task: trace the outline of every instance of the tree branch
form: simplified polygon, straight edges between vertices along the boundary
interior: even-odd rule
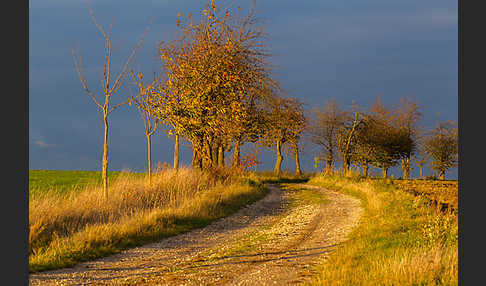
[[[97,105],[99,107],[102,109],[103,107],[98,101],[92,92],[88,89],[86,79],[81,64],[81,56],[79,51],[80,49],[78,46],[78,58],[76,57],[74,48],[71,41],[70,41],[72,52],[74,62],[76,70],[83,87],[88,94]]]
[[[91,17],[93,21],[96,26],[100,31],[104,37],[106,39],[110,37],[106,35],[106,34],[102,27],[99,25],[95,18],[93,10],[91,6],[91,1],[88,1],[89,11]]]
[[[133,58],[137,50],[141,45],[149,29],[150,25],[153,20],[151,20],[149,24],[145,30],[140,40],[138,41],[136,46],[132,51],[130,55],[124,65],[121,72],[116,79],[114,84],[109,92],[111,94],[117,91],[127,71],[127,69]]]

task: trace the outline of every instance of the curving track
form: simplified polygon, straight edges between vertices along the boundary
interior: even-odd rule
[[[219,220],[203,228],[140,247],[134,248],[115,255],[89,262],[82,263],[73,268],[30,274],[30,285],[289,285],[293,285],[307,282],[315,274],[312,266],[324,259],[337,245],[345,240],[347,235],[358,222],[362,211],[359,200],[337,192],[312,186],[291,184],[295,187],[319,189],[330,202],[323,204],[307,204],[289,207],[289,193],[274,185],[268,185],[270,191],[266,197],[228,217]]]

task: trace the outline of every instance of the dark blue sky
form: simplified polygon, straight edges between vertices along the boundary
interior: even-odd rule
[[[387,105],[397,104],[401,96],[407,96],[419,102],[423,107],[422,126],[433,127],[435,120],[458,120],[458,30],[457,1],[445,0],[418,1],[412,0],[388,1],[383,0],[351,1],[330,1],[320,0],[308,1],[266,0],[257,4],[257,15],[264,18],[269,47],[275,67],[275,76],[285,89],[311,106],[322,105],[327,97],[335,97],[345,108],[353,102],[367,108],[379,93]],[[71,53],[70,40],[80,47],[89,87],[96,93],[100,93],[104,47],[103,38],[90,18],[87,1],[38,0],[29,3],[29,169],[42,169],[99,170],[101,163],[103,128],[97,108],[82,88],[75,70]],[[177,12],[189,12],[197,16],[207,1],[185,0],[145,0],[135,1],[93,0],[92,6],[99,23],[106,28],[114,18],[112,41],[119,44],[113,55],[112,69],[116,74],[142,34],[150,19],[154,21],[139,51],[135,68],[147,74],[159,71],[160,65],[157,58],[156,43],[172,40]],[[142,119],[133,107],[125,106],[110,115],[110,170],[132,169],[142,171],[146,166],[146,146]],[[153,137],[152,155],[153,161],[172,162],[173,141],[160,129]],[[311,171],[316,150],[310,144],[301,159],[304,170]],[[262,169],[271,169],[275,159],[268,149],[264,152]],[[182,149],[182,164],[190,164],[191,153],[188,145]],[[282,167],[294,170],[294,164],[290,158],[286,158]],[[225,1],[247,8],[252,1]],[[124,88],[118,96],[125,99],[129,92]],[[458,178],[456,168],[446,177]],[[396,169],[393,174],[399,175]]]

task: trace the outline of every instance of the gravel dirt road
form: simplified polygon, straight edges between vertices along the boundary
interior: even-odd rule
[[[292,191],[285,191],[277,185],[268,185],[269,193],[262,199],[228,217],[218,220],[204,228],[195,230],[154,243],[127,250],[121,253],[93,261],[81,263],[73,268],[30,274],[30,285],[293,285],[308,282],[316,274],[313,266],[323,261],[335,247],[345,240],[352,228],[358,223],[362,210],[358,199],[330,190],[302,184],[289,184],[286,188],[297,189],[319,190],[326,199],[326,203],[292,203]]]

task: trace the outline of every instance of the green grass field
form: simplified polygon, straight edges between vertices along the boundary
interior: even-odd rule
[[[29,197],[41,195],[47,193],[62,195],[73,191],[80,190],[90,185],[101,184],[101,171],[89,171],[67,170],[29,170]],[[132,173],[117,171],[109,171],[108,176],[109,182],[121,175],[138,176],[142,176],[145,174],[137,173]]]

